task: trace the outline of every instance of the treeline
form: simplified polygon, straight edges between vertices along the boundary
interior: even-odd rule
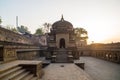
[[[23,25],[16,27],[15,27],[11,25],[7,25],[6,27],[5,25],[5,28],[14,32],[19,33],[24,33],[22,34],[27,33],[31,34],[31,33],[28,28],[28,27]],[[50,23],[45,23],[39,27],[40,28],[36,29],[35,33],[32,34],[38,35],[45,34],[43,33],[48,33],[50,31],[51,25]],[[0,16],[0,25],[2,22],[2,18]]]
[[[83,29],[85,28],[76,27],[78,28],[74,28],[75,38],[78,42],[80,40],[84,40],[88,39],[88,34],[87,30]],[[27,33],[31,34],[31,33],[28,28],[27,26],[22,25],[17,27],[17,28],[10,25],[8,25],[7,24],[6,29],[8,29],[14,32],[19,33],[19,32],[24,34]],[[50,23],[45,23],[42,25],[37,29],[36,30],[34,34],[37,35],[46,34],[44,33],[49,33],[52,26]],[[2,22],[2,20],[0,16],[0,25]]]

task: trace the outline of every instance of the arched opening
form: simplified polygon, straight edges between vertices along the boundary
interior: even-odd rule
[[[62,48],[65,48],[65,40],[66,39],[62,38],[61,37],[59,45],[61,49]]]
[[[3,61],[4,57],[3,52],[3,47],[0,47],[0,61]]]
[[[81,51],[81,56],[83,56],[83,51]]]

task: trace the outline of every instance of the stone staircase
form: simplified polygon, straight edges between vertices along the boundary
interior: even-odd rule
[[[65,48],[61,48],[53,52],[52,59],[51,57],[51,62],[56,63],[73,63],[73,57],[72,52],[65,49]]]
[[[25,69],[23,66],[19,65],[19,63],[23,63],[23,61],[15,61],[17,62],[13,61],[15,62],[4,63],[0,64],[0,80],[39,80],[41,79],[37,79],[39,78],[29,70]],[[25,62],[26,64],[29,62]],[[37,62],[36,64],[38,64]]]
[[[10,67],[0,72],[0,80],[37,80],[37,77],[34,77],[34,74],[32,74],[28,71],[27,71],[20,66],[14,66]]]
[[[65,63],[63,62],[68,62],[67,58],[68,54],[67,55],[66,49],[63,48],[64,49],[60,48],[62,49],[59,49],[57,54],[56,57],[56,62],[60,63],[59,62],[61,63],[62,62]]]

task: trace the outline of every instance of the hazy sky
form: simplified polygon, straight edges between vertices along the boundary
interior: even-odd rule
[[[74,27],[81,27],[85,28],[88,32],[89,40],[88,38],[89,44],[91,41],[98,42],[116,42],[120,41],[120,0],[0,0],[0,16],[1,16],[3,21],[2,25],[11,25],[16,26],[15,17],[18,16],[19,18],[19,25],[23,25],[28,26],[29,29],[33,34],[37,28],[41,25],[46,22],[53,23],[56,21],[60,20],[61,16],[62,13],[63,15],[65,20],[66,20],[72,23]]]

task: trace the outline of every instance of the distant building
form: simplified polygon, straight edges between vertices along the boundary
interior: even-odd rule
[[[48,48],[47,53],[44,54],[46,54],[46,58],[49,59],[51,59],[52,62],[73,62],[74,59],[79,59],[79,53],[77,51],[76,43],[75,38],[75,34],[73,26],[71,23],[65,20],[64,19],[62,15],[61,20],[55,22],[55,24],[54,22],[50,31],[50,33],[48,33],[47,40]]]
[[[32,42],[33,44],[38,46],[43,47],[47,46],[47,34],[39,35],[27,34],[22,34],[25,36],[30,40],[31,40],[31,44]]]
[[[48,47],[51,48],[59,48],[57,49],[62,48],[75,48],[76,47],[75,42],[75,37],[74,39],[75,36],[73,26],[70,22],[64,20],[63,15],[61,19],[61,20],[56,22],[52,25],[51,32],[47,35],[49,36],[48,41]]]

